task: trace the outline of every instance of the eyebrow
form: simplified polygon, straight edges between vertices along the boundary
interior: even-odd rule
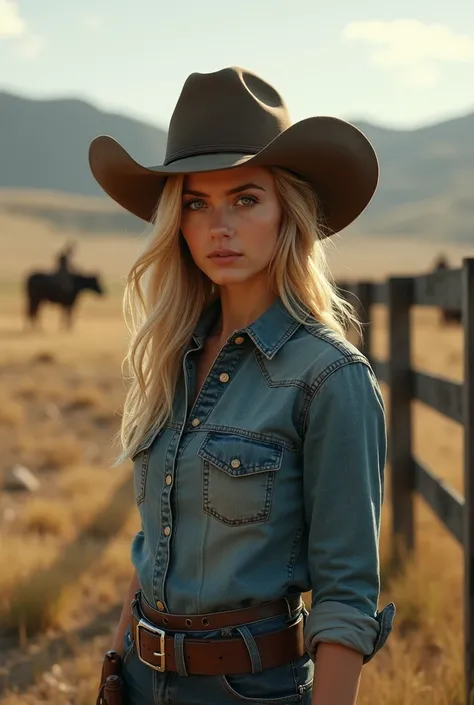
[[[225,195],[230,195],[242,192],[251,189],[256,189],[264,191],[266,190],[262,187],[254,183],[248,182],[250,183],[243,184],[233,188],[225,192]],[[185,188],[183,191],[183,195],[193,195],[199,197],[205,197],[209,198],[211,196],[203,192],[198,191]]]

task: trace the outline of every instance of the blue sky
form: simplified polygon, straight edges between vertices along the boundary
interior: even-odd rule
[[[368,119],[379,124],[396,127],[414,127],[474,111],[474,0],[360,0],[240,0],[233,2],[218,0],[87,0],[75,3],[64,0],[0,0],[0,89],[28,96],[63,96],[84,98],[100,108],[144,119],[166,128],[185,77],[194,71],[205,72],[236,64],[259,73],[283,94],[294,121],[316,114],[330,114],[349,119]]]

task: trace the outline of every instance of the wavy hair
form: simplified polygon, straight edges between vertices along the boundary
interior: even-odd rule
[[[124,365],[124,376],[131,382],[125,400],[119,437],[122,449],[118,463],[133,455],[144,436],[153,427],[161,427],[171,414],[175,390],[181,369],[183,355],[203,310],[219,296],[219,288],[195,265],[180,231],[182,204],[183,175],[167,178],[155,212],[153,228],[146,247],[132,267],[126,281],[123,304],[124,315],[131,337]],[[317,199],[310,185],[292,173],[276,167],[271,169],[283,211],[280,234],[269,267],[269,273],[275,292],[291,315],[305,325],[311,324],[311,317],[345,337],[351,325],[360,332],[360,324],[353,306],[340,296],[328,268]]]

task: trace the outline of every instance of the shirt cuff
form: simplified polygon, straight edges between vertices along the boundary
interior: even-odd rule
[[[315,605],[308,614],[305,626],[305,646],[310,656],[314,661],[317,646],[319,642],[337,643],[351,648],[364,655],[364,663],[369,662],[384,645],[393,628],[393,622],[395,614],[395,603],[390,603],[374,617],[370,616],[351,606],[344,603],[333,601],[325,601]]]

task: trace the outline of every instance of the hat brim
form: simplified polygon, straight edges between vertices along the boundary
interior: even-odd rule
[[[256,154],[214,153],[197,155],[180,159],[165,166],[146,167],[136,162],[119,143],[109,136],[101,135],[92,141],[89,151],[89,163],[93,175],[104,191],[125,209],[147,222],[152,220],[158,200],[167,177],[172,174],[185,174],[236,168],[244,164],[283,168],[298,174],[313,187],[320,203],[325,237],[341,230],[351,224],[365,209],[376,191],[379,175],[378,161],[374,149],[364,134],[352,124],[337,118],[320,116],[306,119],[292,125]]]

